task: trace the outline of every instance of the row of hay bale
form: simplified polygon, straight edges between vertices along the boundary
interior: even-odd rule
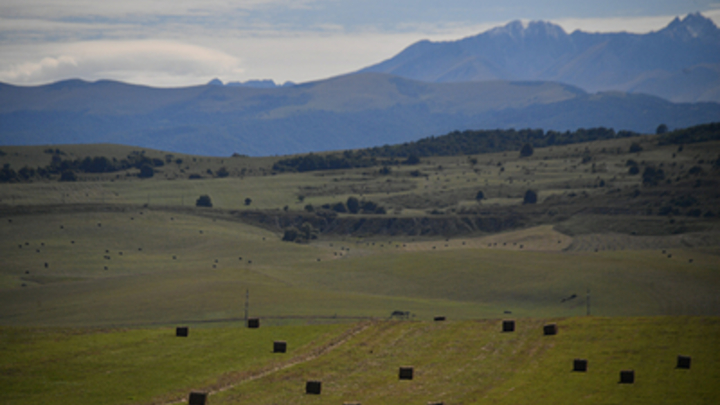
[[[309,395],[320,395],[322,391],[322,381],[314,380],[308,380],[305,385],[305,393]],[[398,372],[398,380],[412,380],[414,375],[414,367],[410,366],[400,366]],[[205,405],[208,393],[195,392],[191,392],[189,402],[192,405]],[[635,380],[635,375],[634,370],[620,370],[620,384],[633,384]],[[573,372],[587,372],[588,368],[588,359],[573,359]],[[678,355],[676,369],[690,369],[691,363],[691,356]],[[543,324],[543,336],[553,336],[558,334],[558,327],[556,323]],[[502,320],[502,333],[511,333],[515,331],[515,320]],[[283,341],[273,341],[273,353],[286,353],[287,349],[287,342]],[[247,321],[247,328],[259,328],[259,318],[252,318]],[[188,327],[177,327],[177,336],[187,336],[188,332]],[[446,321],[444,316],[434,317],[434,321]],[[343,405],[360,405],[360,402],[347,402]],[[428,405],[442,405],[442,402],[428,402]]]

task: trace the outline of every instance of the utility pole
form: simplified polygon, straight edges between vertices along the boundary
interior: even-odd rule
[[[586,315],[589,316],[590,316],[591,313],[590,308],[590,290],[588,286],[587,290],[586,307]]]
[[[245,322],[247,322],[249,315],[249,289],[246,290],[245,310],[244,318]]]

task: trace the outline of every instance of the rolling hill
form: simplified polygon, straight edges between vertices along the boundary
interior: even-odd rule
[[[537,128],[561,130],[604,126],[641,132],[653,132],[660,123],[676,128],[714,121],[720,116],[720,105],[715,103],[675,104],[653,96],[612,92],[589,94],[576,87],[552,82],[518,82],[496,81],[457,83],[425,83],[380,73],[360,73],[294,86],[269,89],[210,85],[170,89],[160,89],[109,81],[87,82],[74,80],[33,87],[0,85],[0,145],[31,145],[81,143],[117,143],[177,152],[229,157],[234,152],[249,155],[271,155],[357,148],[406,142],[459,129],[478,128]]]

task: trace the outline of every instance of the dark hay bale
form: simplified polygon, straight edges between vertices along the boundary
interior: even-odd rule
[[[620,371],[620,382],[618,383],[625,384],[633,384],[634,382],[634,370],[624,370]]]
[[[218,259],[215,259],[214,262],[217,263],[219,262]]]
[[[681,369],[690,369],[691,365],[691,357],[689,356],[678,355],[676,368]]]
[[[134,217],[129,218],[132,220],[134,220]]]
[[[445,321],[446,319],[446,317],[444,316],[436,316],[438,317],[434,317],[434,321],[438,322],[439,321]]]
[[[21,250],[22,248],[22,244],[21,244],[19,245],[18,245]]]
[[[71,240],[71,244],[74,244],[75,243],[74,239],[72,242]]]
[[[170,221],[174,221],[174,217],[169,218],[172,220]]]
[[[252,260],[248,260],[248,264],[252,264]]]
[[[142,248],[138,248],[138,251],[142,251]]]
[[[399,379],[402,380],[412,380],[413,378],[413,367],[400,367],[399,370]]]
[[[307,381],[306,384],[306,394],[310,394],[319,395],[321,394],[321,382],[319,381]]]
[[[504,320],[502,324],[502,331],[505,332],[514,332],[515,330],[515,321],[513,320]]]
[[[665,254],[666,252],[666,250],[662,250],[662,254]]]
[[[287,349],[287,343],[284,341],[275,341],[273,344],[273,353],[286,353]]]
[[[40,250],[38,249],[36,249],[36,253],[40,253]]]
[[[242,261],[242,257],[239,257],[239,260]]]
[[[188,337],[189,329],[189,327],[177,327],[176,330],[176,337]]]
[[[428,402],[427,405],[444,405],[444,402]]]
[[[109,253],[109,250],[105,250],[105,253]]]
[[[172,257],[173,260],[176,260],[177,258],[174,254]]]
[[[120,253],[119,251],[119,255],[123,255],[123,254],[122,250]]]
[[[61,224],[60,229],[64,229],[64,226],[62,225]]]
[[[22,287],[27,287],[27,284],[26,283],[22,283],[21,286]]]
[[[46,261],[44,264],[45,269],[46,267],[47,269],[49,265]]]
[[[100,227],[102,226],[101,223],[98,223],[97,226]]]
[[[208,394],[204,392],[191,392],[189,396],[188,405],[205,405],[206,403]]]
[[[317,261],[319,262],[322,260],[319,258],[317,258]]]
[[[693,259],[689,259],[689,263],[693,263]]]
[[[201,234],[203,234],[203,231],[201,230],[198,232]]]
[[[512,314],[512,311],[506,310],[505,309],[504,314]]]
[[[573,366],[573,371],[580,372],[585,372],[587,371],[587,367],[588,361],[585,359],[574,359]]]
[[[104,270],[108,270],[108,267],[106,266],[104,266]]]
[[[29,271],[25,271],[25,274],[29,274]]]
[[[29,242],[25,242],[25,245],[28,246],[29,246]]]
[[[211,266],[214,268],[216,268],[216,265],[214,264]]]
[[[260,324],[260,322],[259,318],[249,318],[247,321],[247,327],[250,328],[259,328]]]
[[[45,246],[44,241],[43,243],[42,241],[41,246]]]
[[[554,324],[548,324],[543,327],[544,336],[545,335],[556,335],[558,330],[557,325],[553,323]]]

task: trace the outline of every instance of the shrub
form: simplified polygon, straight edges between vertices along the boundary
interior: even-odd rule
[[[75,173],[69,170],[66,170],[61,173],[61,176],[60,181],[67,182],[72,181],[76,181],[77,179]]]
[[[303,208],[308,212],[314,212],[315,210],[312,204],[308,204]]]
[[[154,176],[154,168],[147,164],[143,164],[140,168],[140,172],[137,177],[144,178],[149,178]]]
[[[220,178],[228,177],[229,176],[229,172],[228,171],[225,167],[222,167],[215,172],[216,176]]]
[[[247,198],[244,200],[244,204],[247,206],[251,205],[252,201],[251,198]]]
[[[478,191],[475,198],[478,202],[479,201],[483,199],[484,199],[484,195],[483,191]]]
[[[639,174],[639,170],[638,166],[631,166],[628,171],[628,174],[631,175],[635,175]]]
[[[212,207],[212,205],[211,198],[207,195],[201,195],[196,201],[196,206],[199,207]]]
[[[345,213],[347,212],[347,208],[344,206],[346,205],[341,202],[338,202],[332,206],[332,209],[336,212],[341,213]]]

